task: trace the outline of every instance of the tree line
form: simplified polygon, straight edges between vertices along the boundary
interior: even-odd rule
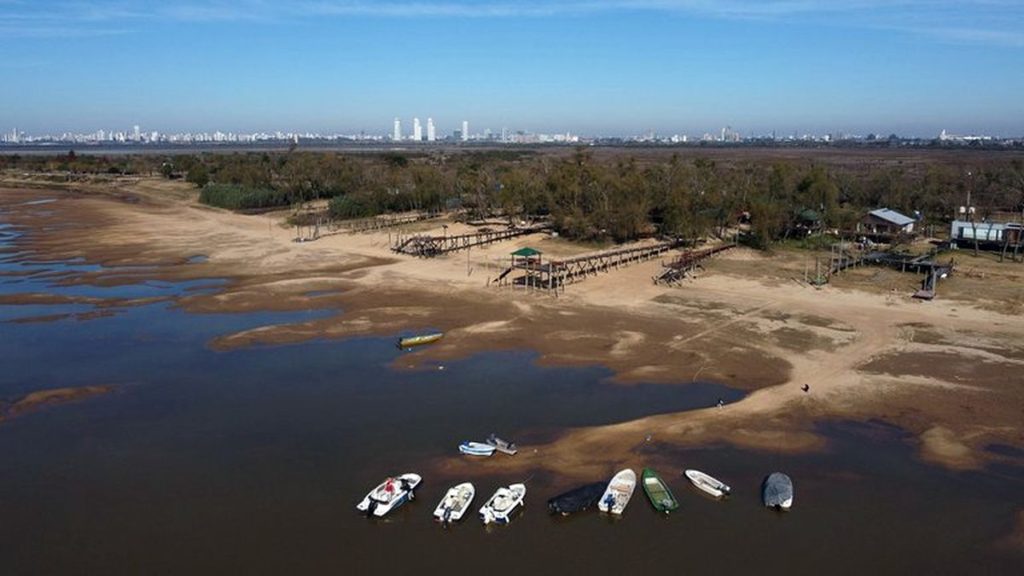
[[[891,162],[882,151],[873,156],[840,159],[759,157],[756,153],[723,158],[669,156],[639,157],[580,148],[553,154],[522,151],[435,152],[422,154],[309,152],[223,153],[110,157],[71,154],[51,157],[0,156],[0,168],[76,173],[146,174],[185,179],[200,188],[200,202],[234,210],[254,210],[292,206],[315,200],[327,200],[331,217],[354,218],[401,211],[463,209],[472,217],[548,218],[559,232],[572,239],[626,241],[653,235],[692,238],[721,232],[741,218],[750,221],[750,242],[763,247],[797,232],[809,220],[822,229],[852,230],[867,210],[884,206],[921,219],[927,224],[946,224],[969,194],[979,219],[999,211],[1020,212],[1024,207],[1024,162],[1016,155],[963,156],[950,163],[948,157]]]

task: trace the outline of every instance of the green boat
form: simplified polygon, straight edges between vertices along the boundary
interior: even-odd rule
[[[655,509],[660,512],[668,513],[678,508],[679,504],[667,485],[657,474],[653,469],[648,468],[644,468],[641,475],[643,488]]]
[[[400,338],[398,342],[398,347],[403,349],[432,343],[441,339],[445,335],[439,331],[438,333],[434,333],[404,338]]]

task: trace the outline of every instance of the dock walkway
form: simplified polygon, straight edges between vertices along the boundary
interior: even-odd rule
[[[448,253],[502,241],[521,236],[543,231],[551,227],[547,224],[525,227],[512,227],[502,230],[484,230],[470,234],[432,236],[428,235],[400,236],[396,238],[392,246],[394,252],[420,257],[429,258]]]
[[[701,262],[720,253],[736,247],[736,243],[729,243],[697,250],[689,250],[679,255],[672,261],[664,265],[661,273],[653,277],[654,282],[658,284],[677,285],[691,272],[699,266]]]

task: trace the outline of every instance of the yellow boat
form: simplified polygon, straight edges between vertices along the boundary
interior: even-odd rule
[[[441,339],[444,335],[442,332],[428,334],[404,338],[400,338],[398,342],[398,347],[403,349],[433,343]]]

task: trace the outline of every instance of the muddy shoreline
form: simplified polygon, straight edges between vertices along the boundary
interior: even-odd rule
[[[886,421],[910,431],[923,459],[955,469],[979,468],[996,461],[1018,464],[1014,458],[984,449],[993,442],[1023,449],[1024,393],[1008,383],[1019,370],[1024,328],[1018,316],[952,299],[922,305],[901,294],[879,295],[847,284],[819,291],[741,273],[777,265],[779,258],[744,252],[722,258],[726,263],[743,261],[743,267],[722,266],[681,289],[654,287],[647,279],[658,263],[647,263],[573,286],[560,298],[484,287],[488,267],[514,245],[476,252],[470,273],[460,255],[429,261],[396,257],[388,251],[387,233],[333,236],[307,245],[290,242],[292,231],[281,225],[282,214],[243,216],[196,205],[194,192],[173,183],[146,180],[74,191],[39,189],[0,189],[1,216],[23,234],[17,244],[32,251],[33,258],[78,259],[112,268],[78,275],[68,281],[108,286],[140,280],[181,281],[217,278],[225,281],[213,291],[176,297],[174,305],[195,313],[337,309],[336,314],[294,324],[270,325],[219,337],[208,344],[216,350],[358,336],[395,336],[434,328],[447,332],[442,343],[400,356],[395,368],[416,369],[490,350],[533,349],[544,366],[601,364],[612,370],[618,383],[658,382],[669,386],[699,380],[717,382],[752,393],[736,405],[652,417],[611,426],[567,430],[532,456],[495,463],[502,471],[558,468],[559,473],[586,476],[597,466],[635,461],[648,435],[671,447],[722,442],[744,448],[793,452],[825,449],[825,442],[812,431],[814,422],[838,419]],[[4,304],[44,303],[45,297],[31,294],[5,297]],[[533,243],[559,248],[546,239],[526,237],[518,245]],[[440,469],[458,470],[459,460],[437,463]],[[25,204],[52,197],[51,204]]]

